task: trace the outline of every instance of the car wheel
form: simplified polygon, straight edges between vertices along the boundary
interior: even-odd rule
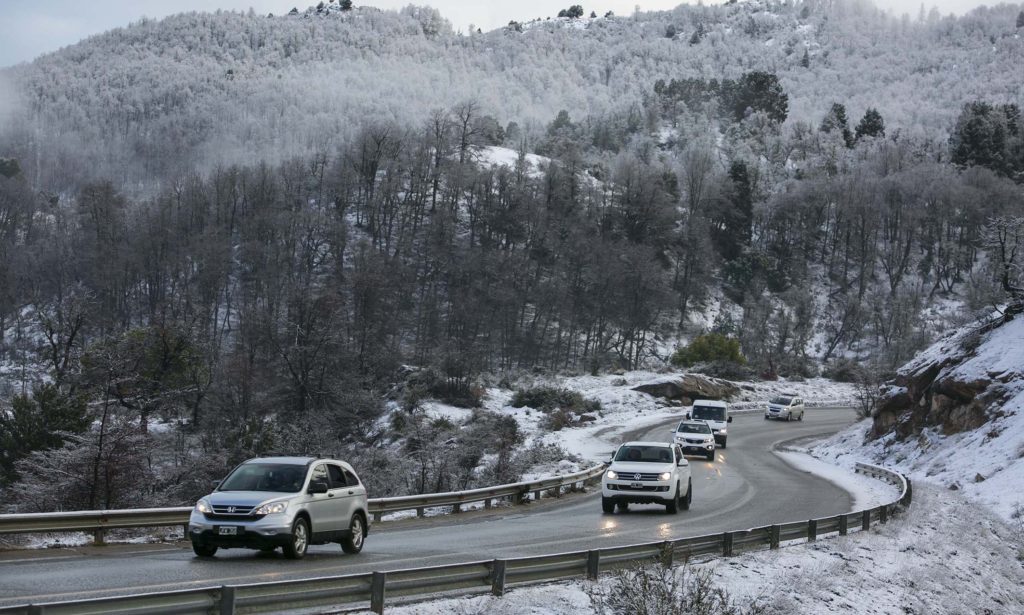
[[[350,554],[357,554],[362,550],[366,533],[365,530],[365,523],[361,515],[357,514],[352,517],[350,524],[350,535],[342,540],[341,545],[344,552]]]
[[[193,542],[192,545],[195,554],[200,557],[211,557],[215,555],[218,549],[218,547],[211,545],[207,545],[195,542]]]
[[[706,457],[707,461],[714,461],[715,457],[715,453],[714,450],[707,452]]]
[[[626,502],[618,502],[616,506],[617,506],[617,508],[620,512],[624,512],[628,511],[628,503]]]
[[[765,415],[764,416],[764,420],[769,420],[769,416],[767,414]]]
[[[681,502],[683,510],[689,510],[692,499],[692,478],[688,482],[688,488],[686,496]]]
[[[726,449],[727,447],[727,439],[723,439],[721,446],[722,449]]]
[[[672,500],[666,503],[666,512],[669,514],[674,514],[678,513],[680,499],[679,492],[679,487],[677,483],[677,489],[675,495]]]
[[[801,413],[798,418],[799,421],[802,421],[804,417],[804,412],[801,412]]]
[[[615,509],[615,505],[614,501],[609,498],[602,497],[602,509],[603,513],[608,514],[612,514]]]
[[[300,559],[304,557],[308,548],[309,542],[309,527],[308,523],[304,518],[300,517],[293,523],[291,541],[283,547],[284,555],[290,559]]]

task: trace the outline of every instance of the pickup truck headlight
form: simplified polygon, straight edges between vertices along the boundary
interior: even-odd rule
[[[605,476],[609,479],[614,480],[618,478],[618,476],[616,472],[611,470],[608,470]]]
[[[273,502],[261,506],[253,513],[257,515],[262,515],[277,514],[285,512],[287,508],[287,502]]]
[[[208,514],[213,512],[211,507],[208,501],[204,499],[200,499],[195,506],[195,512],[202,514]]]
[[[669,472],[666,472],[659,474],[658,478],[662,481],[666,481],[671,479],[671,473]]]

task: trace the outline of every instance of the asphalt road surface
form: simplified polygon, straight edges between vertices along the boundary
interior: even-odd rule
[[[374,525],[361,555],[345,556],[338,545],[312,546],[305,560],[289,561],[278,552],[269,555],[247,550],[220,550],[214,559],[195,558],[188,543],[97,547],[0,552],[0,606],[128,594],[336,575],[581,550],[677,538],[834,515],[852,510],[852,499],[846,491],[817,476],[792,468],[771,452],[775,445],[789,440],[833,433],[857,420],[853,409],[809,409],[803,422],[764,421],[761,414],[737,415],[729,426],[728,449],[719,448],[714,462],[690,457],[694,494],[691,509],[669,516],[662,505],[631,505],[629,512],[606,515],[601,512],[599,490],[523,506]],[[628,433],[630,440],[667,440],[675,422]]]

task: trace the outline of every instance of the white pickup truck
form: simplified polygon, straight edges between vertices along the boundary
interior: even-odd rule
[[[604,513],[611,514],[617,506],[620,511],[627,511],[629,503],[663,504],[669,514],[675,514],[680,509],[688,510],[692,499],[692,484],[689,464],[678,444],[662,442],[628,442],[619,447],[602,479],[602,508]]]

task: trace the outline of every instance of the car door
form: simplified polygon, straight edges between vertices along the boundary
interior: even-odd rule
[[[337,503],[338,526],[340,530],[347,530],[352,516],[357,506],[358,500],[357,488],[359,484],[353,484],[354,479],[351,478],[344,468],[337,464],[328,464],[328,469],[331,479],[331,493]]]
[[[328,468],[326,463],[318,463],[311,471],[310,484],[317,482],[324,482],[328,487],[328,492],[321,494],[310,494],[308,508],[312,521],[314,537],[317,541],[328,539],[334,534],[344,528],[340,526],[341,514],[339,510],[339,501],[332,487]]]

